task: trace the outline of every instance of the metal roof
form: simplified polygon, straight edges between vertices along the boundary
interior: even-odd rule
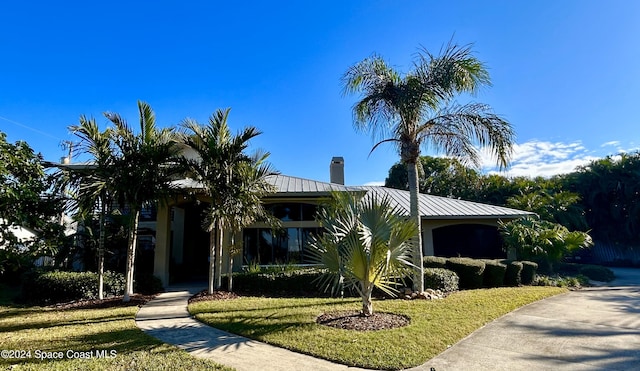
[[[366,192],[366,197],[374,196],[382,198],[386,196],[399,208],[404,215],[410,215],[410,195],[409,191],[395,189],[379,186],[346,186],[338,184],[318,181],[283,175],[269,175],[266,180],[276,188],[276,192],[271,196],[296,197],[309,197],[328,196],[332,191],[353,192]],[[419,209],[422,219],[475,219],[516,218],[534,214],[530,212],[504,207],[420,193],[419,198]],[[172,182],[180,188],[197,190],[203,188],[201,183],[192,179],[187,178]]]
[[[534,214],[530,212],[509,208],[450,198],[419,193],[419,211],[422,219],[468,219],[499,218],[516,218]],[[378,186],[360,186],[356,188],[368,191],[367,196],[374,195],[381,198],[387,196],[396,205],[401,209],[404,215],[410,215],[410,195],[409,191],[395,189]]]

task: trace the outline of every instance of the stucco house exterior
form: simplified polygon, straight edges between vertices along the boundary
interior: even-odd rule
[[[409,192],[378,186],[344,186],[344,159],[335,156],[330,163],[330,183],[283,175],[272,175],[267,178],[277,191],[263,199],[264,204],[282,223],[282,229],[277,231],[262,223],[257,223],[244,229],[241,236],[235,236],[235,240],[243,242],[241,250],[234,255],[233,270],[240,270],[243,265],[296,264],[306,264],[305,252],[306,242],[310,234],[321,232],[319,225],[314,219],[315,212],[320,204],[329,199],[332,191],[364,193],[365,197],[388,197],[404,214],[409,215]],[[208,201],[197,182],[190,179],[182,179],[175,182],[184,194],[158,206],[149,220],[141,222],[140,227],[149,231],[150,252],[153,256],[153,273],[162,280],[164,285],[181,280],[206,279],[208,271],[209,247],[209,234],[202,229],[202,213]],[[419,195],[419,207],[422,223],[423,255],[466,256],[494,258],[505,257],[497,231],[498,220],[509,221],[532,213],[514,209],[424,194]],[[230,255],[228,242],[223,251],[223,259],[227,260]]]

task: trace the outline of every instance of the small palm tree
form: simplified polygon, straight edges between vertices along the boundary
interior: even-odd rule
[[[312,236],[309,245],[312,257],[318,263],[327,268],[327,273],[320,278],[319,284],[335,293],[343,288],[353,288],[362,298],[362,316],[373,315],[372,294],[374,286],[389,294],[396,294],[395,284],[412,272],[414,267],[411,261],[413,246],[413,238],[417,232],[417,227],[413,222],[401,216],[399,210],[392,206],[388,198],[379,200],[372,196],[355,195],[348,193],[333,193],[333,204],[320,210],[318,214],[318,220],[326,232],[318,236]]]
[[[374,145],[372,151],[383,143],[391,142],[397,146],[401,161],[407,168],[410,197],[410,216],[418,228],[413,262],[417,269],[414,275],[414,290],[423,292],[422,246],[420,230],[420,217],[418,207],[418,173],[417,166],[422,146],[468,161],[479,166],[480,156],[474,144],[489,147],[500,166],[507,166],[515,136],[509,123],[493,113],[488,105],[476,103],[461,105],[453,104],[451,100],[461,93],[475,93],[479,87],[490,84],[489,74],[482,63],[473,56],[470,46],[460,46],[449,43],[440,56],[434,56],[424,49],[418,53],[413,69],[405,75],[400,74],[377,55],[365,59],[349,68],[342,78],[345,94],[361,93],[361,98],[353,107],[354,122],[356,129],[370,132],[381,140]]]
[[[260,198],[273,190],[264,178],[272,172],[266,162],[267,154],[256,157],[249,156],[245,152],[251,139],[261,134],[255,127],[246,127],[236,135],[232,134],[227,122],[230,109],[216,111],[210,118],[207,125],[202,125],[192,120],[186,120],[181,124],[184,130],[180,140],[199,155],[195,158],[184,158],[186,168],[195,179],[203,184],[207,195],[211,200],[207,213],[205,229],[210,233],[210,252],[209,289],[210,293],[221,288],[222,248],[224,231],[229,230],[233,235],[247,225],[266,215]]]
[[[130,220],[126,267],[126,285],[123,301],[128,301],[133,293],[134,271],[137,242],[137,232],[140,212],[142,208],[156,202],[165,202],[172,191],[171,183],[180,173],[181,169],[177,165],[179,150],[173,128],[165,128],[159,129],[156,125],[154,112],[147,103],[138,101],[140,131],[136,134],[123,118],[116,113],[105,113],[106,117],[115,125],[114,140],[118,153],[113,165],[113,181],[116,186],[117,200],[121,206],[130,208]]]
[[[90,165],[86,167],[69,167],[66,171],[70,174],[69,178],[75,189],[76,204],[79,214],[82,219],[88,214],[92,215],[96,208],[99,207],[98,271],[98,299],[104,299],[104,265],[106,232],[105,227],[105,220],[108,209],[111,205],[114,186],[112,182],[113,162],[115,158],[115,151],[112,144],[112,131],[108,128],[101,132],[94,118],[88,119],[81,115],[79,125],[69,127],[72,133],[79,138],[79,154],[87,154],[91,156]]]

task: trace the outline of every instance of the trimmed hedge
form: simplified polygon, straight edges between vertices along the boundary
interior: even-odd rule
[[[496,260],[482,260],[485,264],[485,268],[483,276],[483,286],[489,288],[498,287],[502,287],[504,284],[505,274],[507,269],[507,265],[500,262]]]
[[[614,273],[609,269],[605,267],[596,265],[583,265],[580,269],[580,274],[581,274],[587,277],[591,280],[605,282],[609,282],[615,279]]]
[[[295,270],[260,272],[246,272],[234,274],[233,281],[233,289],[237,292],[254,295],[279,296],[326,296],[317,285],[315,281],[321,274],[321,270],[317,269],[297,269]],[[226,285],[226,276],[223,284]]]
[[[523,269],[523,265],[522,262],[518,261],[502,260],[501,263],[508,265],[505,274],[505,278],[504,283],[508,286],[519,286],[522,282],[521,277],[521,273]]]
[[[22,295],[22,299],[28,302],[39,304],[46,304],[59,303],[78,300],[95,299],[98,297],[98,274],[93,272],[75,272],[34,270],[27,273],[23,276]],[[124,275],[112,272],[105,272],[104,277],[104,293],[106,297],[112,296],[123,295],[125,283]]]
[[[429,256],[424,256],[423,259],[423,267],[426,268],[446,268],[446,265],[447,259],[443,257]]]
[[[534,262],[528,261],[522,261],[523,268],[521,274],[521,283],[525,285],[531,285],[533,282],[535,278],[538,267],[538,264]]]
[[[441,268],[424,268],[424,282],[425,288],[429,288],[435,290],[439,290],[445,293],[453,292],[458,291],[459,287],[459,278],[457,274],[453,271],[447,269]]]
[[[152,295],[164,291],[164,286],[163,288],[162,282],[159,278],[151,274],[141,274],[135,276],[134,283],[134,292],[137,293],[147,295]]]
[[[483,273],[485,269],[485,263],[482,261],[469,258],[449,258],[447,261],[446,268],[455,272],[458,276],[460,280],[459,285],[461,289],[474,289],[481,288],[483,284]]]

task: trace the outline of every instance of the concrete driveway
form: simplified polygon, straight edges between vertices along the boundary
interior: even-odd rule
[[[616,280],[606,285],[574,291],[528,305],[506,315],[480,329],[423,365],[412,369],[445,371],[450,370],[640,370],[640,269],[615,268]]]

